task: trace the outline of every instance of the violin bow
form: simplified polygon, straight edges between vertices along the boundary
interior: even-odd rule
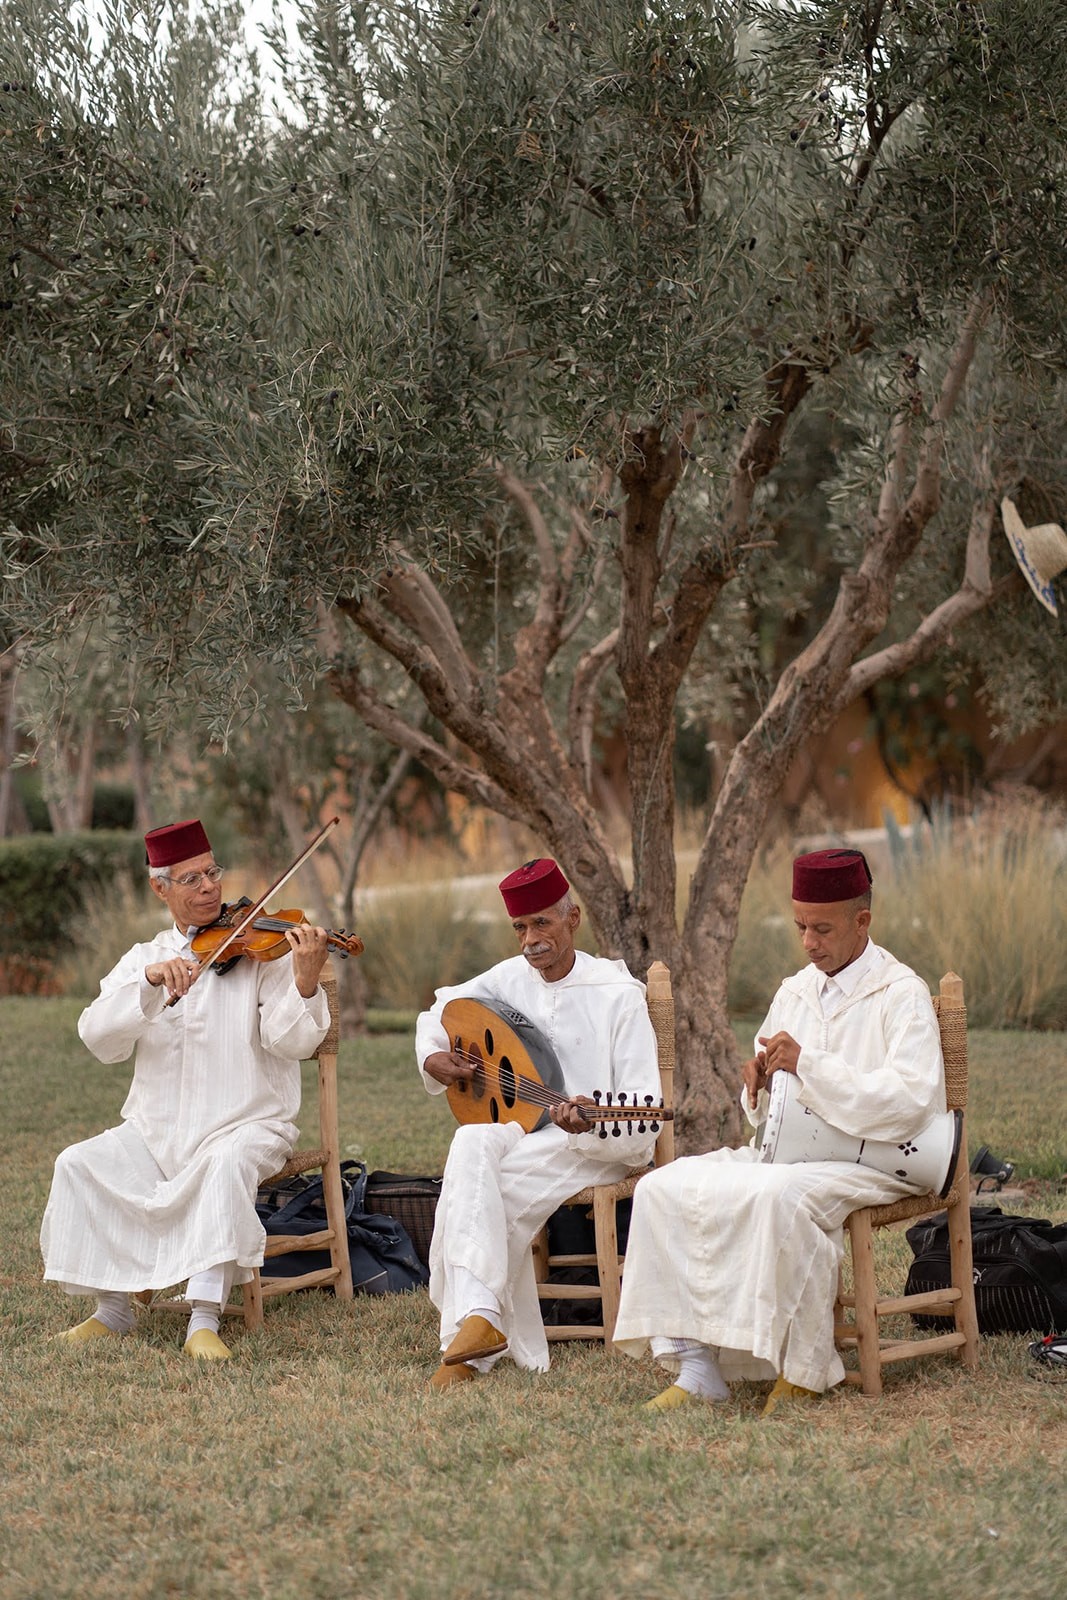
[[[211,964],[215,964],[225,952],[253,922],[270,898],[288,882],[311,855],[318,849],[332,829],[339,825],[340,817],[335,815],[320,830],[302,852],[274,883],[270,885],[253,905],[248,909],[240,922],[233,928],[228,936],[211,954]],[[174,993],[166,1002],[164,1009],[170,1008],[182,997]]]

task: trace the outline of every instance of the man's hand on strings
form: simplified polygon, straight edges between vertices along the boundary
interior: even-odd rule
[[[446,1086],[459,1081],[468,1081],[474,1077],[475,1067],[457,1051],[439,1051],[427,1056],[423,1064],[423,1070],[436,1081]]]
[[[321,973],[329,952],[327,932],[324,928],[306,923],[292,925],[286,932],[285,937],[293,952],[292,971],[297,990],[305,998],[313,997],[317,989]]]
[[[594,1101],[589,1096],[577,1095],[551,1106],[548,1111],[552,1121],[568,1133],[577,1134],[588,1132],[594,1125],[583,1116],[580,1107],[584,1105],[595,1105]]]

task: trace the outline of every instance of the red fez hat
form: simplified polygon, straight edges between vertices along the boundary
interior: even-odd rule
[[[498,885],[509,916],[514,917],[531,914],[556,904],[569,891],[569,884],[556,862],[550,858],[539,858],[526,863],[505,877]]]
[[[189,819],[150,830],[145,836],[146,860],[149,867],[166,867],[211,851],[211,847],[200,819]]]
[[[865,895],[872,885],[872,878],[866,859],[860,851],[848,849],[829,849],[802,855],[794,859],[792,899],[801,903],[820,904],[850,900]]]

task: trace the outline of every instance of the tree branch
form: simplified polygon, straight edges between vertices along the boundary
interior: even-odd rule
[[[964,575],[958,589],[921,621],[909,638],[896,642],[855,664],[836,697],[837,710],[841,710],[883,678],[897,676],[929,658],[959,624],[989,604],[995,593],[990,576],[990,539],[997,510],[995,502],[984,497],[973,509],[968,536]]]
[[[579,771],[585,793],[592,797],[592,747],[597,705],[596,688],[604,672],[615,659],[619,636],[617,627],[582,655],[574,672],[568,702],[568,727],[571,759]]]
[[[445,675],[464,699],[469,700],[480,688],[477,669],[467,654],[450,612],[439,591],[427,575],[412,562],[405,552],[400,552],[408,565],[388,570],[381,581],[383,591],[388,597],[389,608],[399,619],[407,624],[436,659]]]
[[[526,820],[508,794],[484,772],[459,760],[421,729],[413,727],[392,707],[386,704],[364,680],[355,667],[337,667],[330,670],[329,677],[335,692],[356,711],[366,724],[377,731],[389,742],[418,760],[436,775],[444,786],[463,794],[470,799],[516,821]]]
[[[517,659],[522,658],[528,670],[541,676],[559,644],[562,621],[562,585],[558,557],[546,521],[532,494],[516,476],[501,465],[497,470],[498,479],[508,495],[520,509],[532,533],[538,557],[540,572],[537,603],[533,619],[518,632],[515,645]]]

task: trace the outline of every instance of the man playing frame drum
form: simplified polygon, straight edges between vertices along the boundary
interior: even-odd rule
[[[774,1378],[764,1415],[783,1403],[820,1394],[843,1379],[844,1370],[834,1344],[833,1313],[845,1218],[857,1208],[886,1203],[917,1190],[907,1177],[840,1160],[768,1161],[754,1145],[677,1160],[642,1178],[635,1195],[615,1341],[625,1353],[639,1357],[650,1344],[653,1356],[676,1377],[646,1408],[661,1411],[697,1400],[726,1401],[729,1380]],[[946,1104],[938,1024],[927,988],[916,974],[869,940],[871,877],[864,855],[854,850],[827,850],[800,856],[793,862],[793,916],[809,965],[782,983],[756,1038],[756,1055],[743,1066],[742,1105],[757,1129],[765,1122],[775,1074],[794,1074],[797,1101],[845,1136],[905,1144],[921,1134]]]

